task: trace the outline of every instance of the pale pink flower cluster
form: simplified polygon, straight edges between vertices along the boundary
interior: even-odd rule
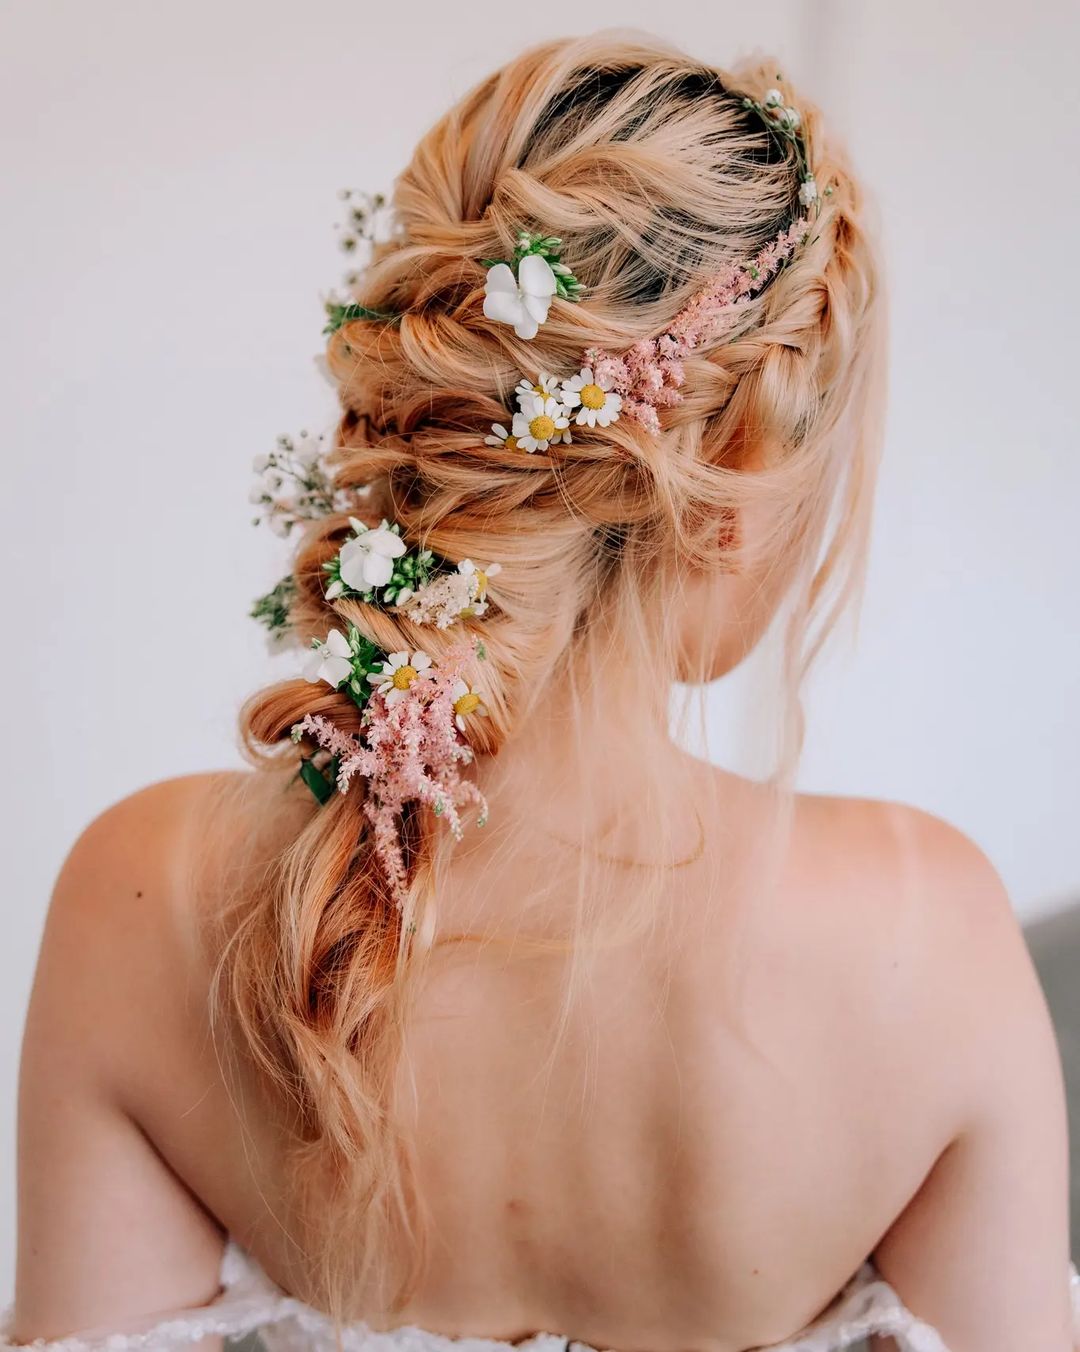
[[[683,360],[689,353],[723,336],[737,324],[740,307],[757,294],[788,260],[810,231],[810,221],[803,217],[769,243],[749,262],[730,264],[713,276],[659,337],[639,341],[620,357],[594,347],[585,352],[585,362],[593,367],[597,379],[613,388],[622,398],[622,412],[654,434],[660,432],[658,409],[678,404],[682,398],[680,389],[685,379]]]
[[[368,781],[363,810],[372,830],[374,848],[399,906],[404,898],[408,879],[399,831],[403,806],[412,799],[423,802],[447,822],[456,840],[463,834],[460,809],[472,802],[479,808],[478,825],[486,823],[487,803],[477,786],[462,776],[460,767],[472,761],[473,753],[455,724],[455,707],[463,667],[477,652],[476,646],[458,645],[442,661],[421,673],[410,685],[407,697],[390,706],[383,695],[374,692],[365,707],[361,731],[355,736],[341,732],[326,716],[309,714],[292,729],[295,740],[306,734],[339,760],[336,785],[343,795],[357,774]]]

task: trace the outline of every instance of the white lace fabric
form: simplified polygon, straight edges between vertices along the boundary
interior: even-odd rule
[[[562,1336],[542,1333],[515,1344],[483,1338],[454,1338],[409,1326],[380,1332],[360,1322],[339,1328],[327,1316],[282,1292],[237,1246],[229,1244],[223,1258],[220,1296],[208,1305],[174,1313],[155,1322],[123,1331],[91,1331],[51,1341],[16,1344],[8,1339],[9,1316],[0,1327],[0,1349],[27,1347],[45,1352],[174,1352],[213,1336],[234,1339],[257,1332],[267,1352],[423,1352],[572,1352],[591,1352],[581,1344]],[[793,1338],[758,1352],[843,1352],[873,1335],[892,1336],[900,1352],[949,1352],[938,1333],[907,1310],[894,1290],[867,1264],[821,1316]],[[1075,1348],[1080,1352],[1080,1279],[1074,1267],[1071,1272]]]

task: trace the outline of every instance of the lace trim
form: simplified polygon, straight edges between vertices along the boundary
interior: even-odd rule
[[[28,1348],[36,1352],[175,1352],[208,1337],[238,1338],[256,1331],[270,1334],[267,1344],[284,1352],[315,1352],[339,1348],[344,1352],[502,1352],[565,1352],[569,1344],[564,1337],[540,1333],[517,1345],[484,1338],[455,1338],[410,1327],[378,1332],[359,1322],[337,1330],[330,1318],[281,1292],[237,1246],[229,1244],[222,1259],[222,1293],[210,1306],[178,1312],[159,1321],[122,1332],[90,1331],[56,1340],[17,1344],[8,1341],[9,1313],[0,1325],[0,1349]],[[907,1310],[894,1290],[867,1264],[820,1318],[793,1339],[760,1352],[840,1352],[873,1335],[894,1337],[901,1352],[948,1352],[938,1333]],[[1070,1279],[1076,1347],[1080,1350],[1080,1275],[1072,1267]]]

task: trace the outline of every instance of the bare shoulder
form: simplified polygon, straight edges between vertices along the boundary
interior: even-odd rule
[[[24,1035],[19,1098],[19,1255],[15,1315],[21,1334],[48,1336],[200,1301],[214,1294],[221,1248],[221,1225],[195,1196],[205,1196],[187,1166],[192,1158],[227,1159],[228,1100],[220,1084],[209,1024],[210,967],[200,942],[192,867],[214,850],[214,834],[232,829],[227,804],[244,798],[238,776],[200,775],[153,785],[109,808],[82,833],[62,867],[50,905]],[[217,1130],[215,1150],[209,1150],[210,1122]]]
[[[911,938],[925,944],[924,957],[958,955],[960,951],[1000,945],[1007,949],[1023,941],[1004,883],[984,851],[957,827],[921,809],[898,802],[801,794],[797,800],[792,841],[793,855],[799,868],[810,864],[839,907],[865,916],[865,936],[893,933],[901,921]]]
[[[798,799],[793,830],[792,867],[811,881],[818,915],[851,945],[847,969],[866,979],[868,1007],[889,1021],[907,1049],[934,1050],[928,1065],[964,1067],[956,1086],[962,1090],[965,1078],[992,1070],[996,1048],[1021,1041],[1053,1050],[1053,1039],[1044,1002],[1021,929],[1002,879],[980,847],[955,826],[923,810],[893,802],[805,795]],[[977,1096],[985,1087],[967,1085]]]
[[[53,891],[39,957],[24,1048],[24,1078],[38,1061],[64,1065],[83,1080],[95,1074],[117,1087],[138,1077],[149,1045],[188,1034],[193,1010],[204,1010],[210,970],[202,950],[198,906],[197,869],[210,860],[229,831],[230,804],[243,801],[238,774],[204,774],[170,780],[142,789],[107,809],[82,832],[64,863]],[[191,998],[201,985],[200,999]]]
[[[120,961],[152,933],[183,932],[191,920],[187,907],[192,895],[193,858],[206,849],[211,822],[223,833],[222,808],[242,800],[236,790],[246,776],[233,773],[207,773],[166,780],[141,789],[108,808],[83,831],[66,858],[54,889],[46,932],[46,945],[63,932],[73,938],[93,936],[93,942],[83,953],[84,961],[108,954],[112,961]]]

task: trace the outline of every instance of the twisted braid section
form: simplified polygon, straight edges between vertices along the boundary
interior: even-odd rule
[[[591,636],[618,622],[635,634],[656,689],[682,674],[667,615],[688,570],[737,571],[746,562],[748,508],[759,522],[754,543],[762,576],[784,579],[792,598],[791,671],[799,669],[813,614],[832,615],[823,599],[859,570],[873,476],[874,405],[881,366],[879,285],[859,187],[808,101],[794,93],[822,200],[811,234],[790,263],[746,304],[734,333],[687,358],[681,403],[663,411],[659,437],[626,418],[604,429],[573,428],[573,442],[533,456],[483,443],[492,423],[506,423],[520,376],[574,375],[589,347],[616,353],[664,331],[711,274],[754,256],[800,215],[798,165],[743,98],[761,99],[776,77],[772,62],[726,75],[648,41],[626,43],[603,35],[529,51],[481,84],[424,137],[394,191],[401,237],[380,247],[357,299],[395,322],[350,321],[331,337],[326,360],[342,400],[336,484],[366,491],[358,517],[399,521],[407,539],[449,560],[503,565],[490,587],[491,610],[465,625],[483,639],[488,655],[480,680],[490,716],[470,725],[470,740],[481,755],[497,752]],[[410,1271],[373,1272],[396,1225],[407,1230],[408,1180],[385,1109],[401,1042],[412,961],[410,918],[390,905],[371,855],[360,786],[317,811],[240,906],[226,980],[252,1058],[301,1125],[296,1188],[325,1270],[312,1289],[337,1312],[389,1308],[408,1288]],[[297,544],[293,620],[304,638],[352,624],[387,651],[422,648],[438,661],[450,638],[396,610],[325,596],[325,568],[350,530],[346,514],[311,524]],[[484,258],[508,257],[520,229],[562,235],[565,258],[587,290],[580,304],[557,299],[533,343],[483,317]],[[296,772],[288,731],[307,714],[325,714],[346,732],[360,726],[355,705],[324,687],[289,680],[253,697],[242,718],[247,743],[261,766]],[[403,822],[407,858],[421,865],[435,857],[430,825],[418,810]]]

